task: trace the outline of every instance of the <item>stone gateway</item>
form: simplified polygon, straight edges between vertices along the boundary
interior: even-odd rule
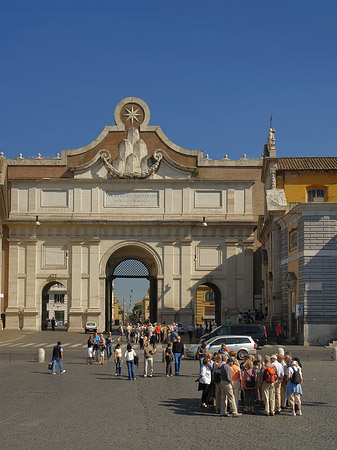
[[[34,159],[1,159],[1,173],[7,176],[2,185],[8,187],[8,217],[3,219],[3,282],[4,290],[3,309],[7,329],[37,330],[43,328],[47,317],[46,297],[51,291],[66,298],[67,325],[69,330],[80,332],[88,321],[97,322],[99,330],[110,329],[113,303],[112,284],[117,275],[116,270],[122,261],[131,260],[140,261],[139,275],[148,278],[150,285],[150,317],[152,321],[180,322],[186,326],[195,322],[197,289],[204,285],[210,289],[205,298],[213,302],[213,311],[205,306],[205,317],[215,317],[216,322],[223,323],[229,315],[234,320],[239,311],[253,310],[253,253],[256,245],[255,232],[259,214],[263,214],[263,185],[261,181],[261,160],[231,160],[226,157],[220,160],[204,159],[201,151],[187,150],[171,142],[158,126],[149,126],[150,112],[146,103],[138,98],[126,98],[117,105],[114,116],[116,125],[106,127],[92,143],[74,150],[65,150],[56,159],[44,159],[40,156]]]

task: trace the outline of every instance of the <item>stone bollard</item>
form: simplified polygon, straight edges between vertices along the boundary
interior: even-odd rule
[[[284,348],[282,347],[278,347],[277,350],[277,354],[284,355]]]
[[[336,361],[337,359],[337,347],[334,347],[332,350],[332,360]]]
[[[45,361],[45,350],[43,348],[39,348],[37,354],[37,362],[40,363],[44,363]]]

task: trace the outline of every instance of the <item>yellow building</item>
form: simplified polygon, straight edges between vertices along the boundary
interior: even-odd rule
[[[270,129],[264,152],[262,177],[265,187],[265,212],[259,221],[258,234],[262,247],[262,280],[263,284],[262,297],[264,309],[272,327],[281,320],[284,333],[288,339],[305,344],[324,344],[337,337],[337,279],[336,262],[337,258],[336,235],[337,213],[337,157],[276,158],[274,130]]]
[[[205,285],[200,285],[196,291],[195,304],[195,310],[194,325],[196,326],[199,324],[205,325],[205,323],[209,322],[213,322],[215,319],[215,295],[213,291],[209,286]]]

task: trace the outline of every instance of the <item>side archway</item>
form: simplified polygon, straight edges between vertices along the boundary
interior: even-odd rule
[[[215,284],[211,282],[204,282],[199,285],[195,291],[194,316],[194,325],[202,325],[208,327],[215,321],[217,325],[221,325],[222,315],[221,311],[221,307],[222,301],[220,288]]]

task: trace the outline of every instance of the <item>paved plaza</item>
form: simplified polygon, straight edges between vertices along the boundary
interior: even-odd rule
[[[142,379],[143,355],[139,350],[140,364],[136,371],[137,381],[127,381],[125,363],[120,378],[114,377],[115,365],[111,360],[102,366],[85,364],[87,335],[57,331],[28,333],[3,331],[0,335],[1,402],[0,417],[1,449],[93,449],[112,448],[135,449],[151,448],[180,449],[279,449],[336,449],[337,362],[331,360],[331,349],[320,347],[284,347],[302,360],[304,376],[303,417],[292,417],[288,411],[273,417],[265,417],[259,409],[255,416],[248,415],[237,418],[217,416],[213,409],[203,410],[199,407],[200,397],[195,380],[198,374],[199,362],[190,360],[183,360],[181,377],[166,378],[164,365],[161,358],[161,345],[155,358],[153,379]],[[59,339],[64,343],[64,375],[51,376],[47,368],[53,344]],[[40,364],[35,361],[38,347],[46,348],[46,363]],[[261,354],[271,354],[277,349],[274,345],[261,348]],[[136,353],[139,345],[134,345]]]

